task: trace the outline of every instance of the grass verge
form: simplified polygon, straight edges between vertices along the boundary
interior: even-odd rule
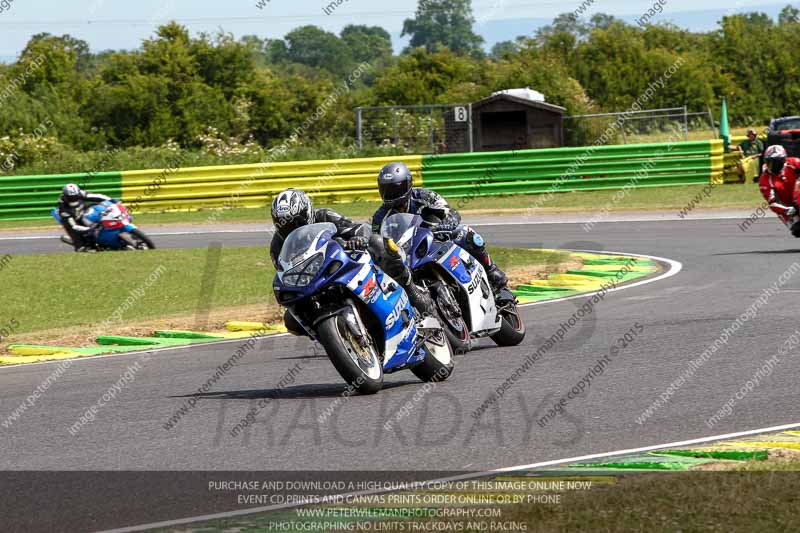
[[[266,247],[224,248],[217,252],[213,249],[159,250],[143,253],[64,254],[15,256],[0,272],[0,285],[3,289],[3,304],[0,310],[0,330],[7,329],[0,339],[0,353],[7,343],[69,343],[84,340],[94,325],[100,324],[119,313],[121,319],[113,329],[101,334],[118,334],[149,333],[158,328],[208,330],[220,330],[225,321],[236,319],[272,322],[280,317],[272,292],[272,280],[275,273]],[[568,253],[498,248],[490,248],[495,261],[515,279],[525,280],[575,266]]]
[[[548,532],[559,531],[582,532],[612,531],[619,532],[668,531],[672,532],[796,531],[797,518],[796,496],[800,490],[800,463],[794,463],[794,468],[767,469],[764,465],[741,471],[661,473],[624,476],[612,485],[600,485],[588,491],[573,491],[562,493],[559,504],[512,505],[502,508],[502,522],[526,524],[528,532]],[[462,521],[460,531],[481,531]]]
[[[349,503],[332,507],[354,512],[338,519],[349,526],[341,531],[458,531],[467,532],[500,531],[524,531],[538,533],[563,532],[593,533],[598,532],[782,532],[797,531],[797,494],[800,489],[800,463],[771,463],[757,461],[740,465],[737,470],[721,472],[704,471],[643,473],[614,477],[543,476],[517,478],[552,486],[562,480],[579,481],[590,489],[544,489],[526,492],[466,490],[418,491],[415,505],[393,504]],[[328,531],[326,525],[336,518],[310,518],[293,509],[196,524],[195,530],[224,531]],[[494,498],[515,495],[524,503],[513,504],[455,503],[446,506],[428,503],[430,495],[461,496],[466,503],[481,496]],[[431,517],[402,519],[404,509],[410,517]],[[446,513],[436,515],[437,507]],[[314,504],[310,509],[325,509]],[[182,529],[172,529],[168,531],[189,531]]]
[[[604,209],[611,211],[646,210],[681,210],[703,191],[706,185],[689,185],[682,187],[655,187],[634,189],[618,201],[614,199],[619,190],[583,191],[558,193],[545,201],[541,195],[523,195],[483,197],[473,199],[454,197],[448,199],[451,205],[464,214],[481,214],[525,212],[533,208],[532,215],[556,212],[593,212]],[[756,183],[730,184],[714,188],[710,195],[697,205],[697,209],[712,208],[756,208],[761,202],[761,196]],[[208,221],[210,211],[154,213],[136,215],[135,222],[143,226],[180,223],[201,224]],[[269,214],[266,208],[226,210],[221,216],[212,218],[215,223],[255,222],[269,222]],[[379,206],[378,202],[360,202],[351,204],[332,204],[327,206],[358,220],[368,220]],[[53,228],[56,224],[44,219],[24,221],[0,221],[0,229],[30,228],[37,227]]]

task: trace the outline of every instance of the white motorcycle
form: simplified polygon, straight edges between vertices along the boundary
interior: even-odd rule
[[[407,265],[413,273],[415,282],[428,288],[433,299],[453,350],[457,353],[464,353],[470,349],[472,339],[489,337],[499,346],[516,346],[524,340],[526,329],[519,313],[515,296],[507,289],[503,289],[497,296],[493,293],[484,267],[464,249],[451,241],[439,242],[421,216],[408,214],[396,214],[385,218],[380,232],[384,240],[393,239],[401,249]]]

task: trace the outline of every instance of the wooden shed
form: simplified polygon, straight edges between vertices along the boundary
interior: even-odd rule
[[[475,151],[493,151],[530,148],[550,148],[564,146],[564,136],[563,119],[565,108],[540,101],[524,98],[505,93],[499,93],[472,103],[473,141]]]

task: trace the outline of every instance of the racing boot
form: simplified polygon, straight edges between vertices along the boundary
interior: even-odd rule
[[[427,315],[431,316],[435,314],[435,306],[431,297],[427,289],[417,286],[413,281],[413,277],[411,271],[405,264],[398,247],[391,239],[385,242],[383,259],[382,264],[384,272],[398,282],[406,292],[409,298],[410,304],[424,316]]]
[[[494,293],[497,294],[503,289],[507,287],[508,279],[504,272],[493,262],[486,270],[487,276]]]
[[[488,280],[495,295],[499,295],[500,291],[507,287],[508,281],[506,274],[493,262],[488,252],[484,246],[474,247],[470,250],[468,250],[485,268]]]
[[[422,316],[435,316],[435,305],[428,290],[418,286],[412,281],[411,281],[406,285],[401,284],[407,293],[410,301],[415,310],[419,311]]]
[[[499,294],[501,290],[507,287],[508,280],[505,274],[492,260],[485,246],[485,242],[482,236],[476,232],[470,226],[460,226],[456,233],[454,241],[465,249],[485,268],[488,279],[495,295]]]

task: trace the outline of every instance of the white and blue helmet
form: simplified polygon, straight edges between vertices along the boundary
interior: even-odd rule
[[[62,197],[67,204],[72,207],[79,205],[81,199],[84,195],[83,191],[80,188],[77,184],[71,183],[64,186],[62,190]]]
[[[274,198],[271,209],[271,214],[275,229],[278,234],[285,238],[294,230],[305,225],[314,223],[314,212],[312,202],[308,195],[304,191],[296,189],[290,188],[281,192]]]

